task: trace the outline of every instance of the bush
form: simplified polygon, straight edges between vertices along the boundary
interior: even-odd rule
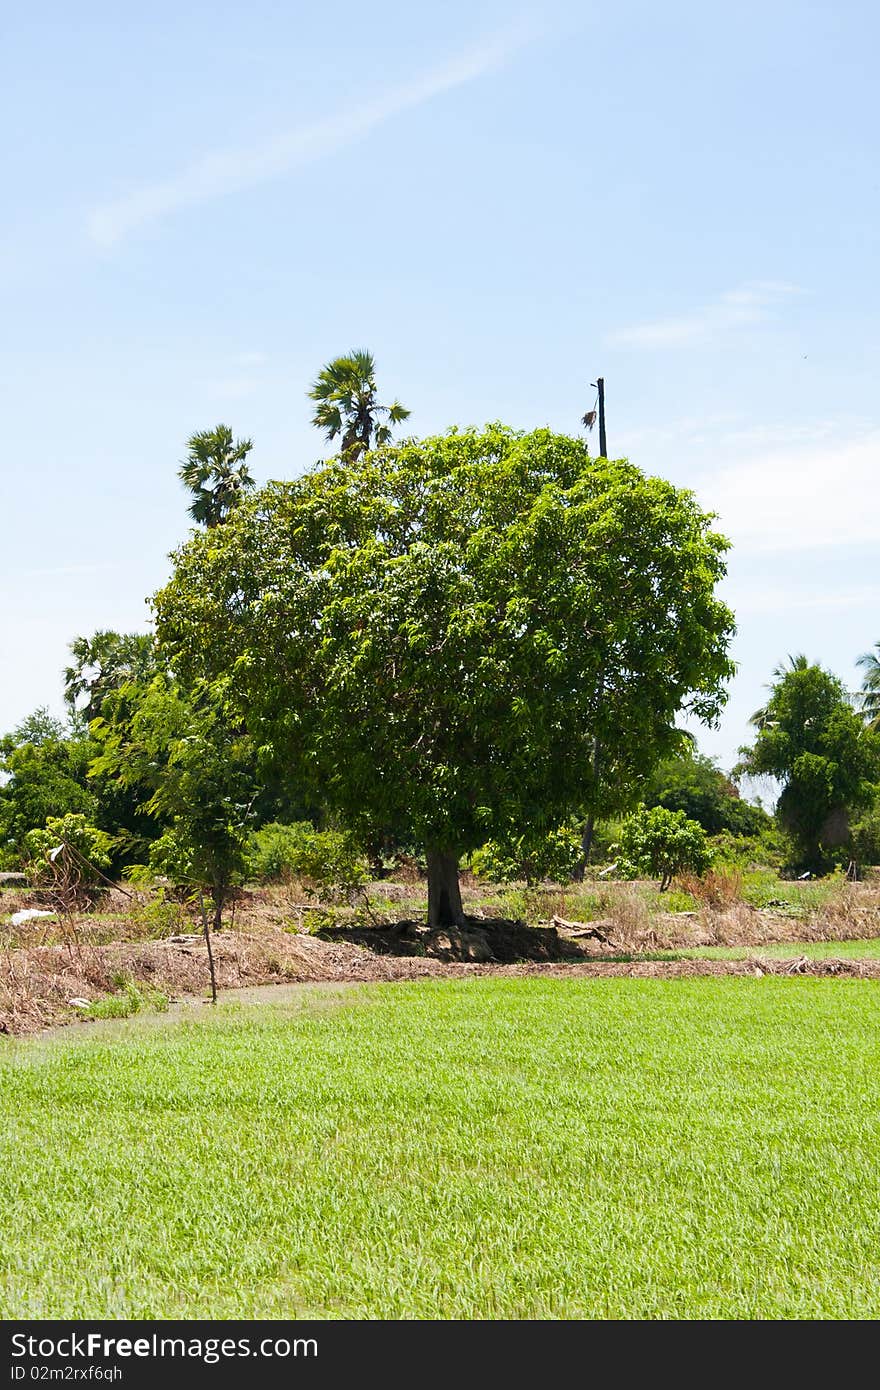
[[[853,825],[851,835],[853,855],[860,863],[870,865],[880,865],[880,804],[871,810]]]
[[[177,889],[190,888],[195,879],[195,868],[191,849],[187,842],[173,830],[168,830],[150,845],[148,864],[153,875],[165,878]],[[130,866],[129,875],[134,874],[136,882],[140,866]]]
[[[48,817],[44,828],[31,830],[24,836],[24,858],[31,880],[38,885],[58,886],[66,870],[79,886],[88,887],[97,885],[110,868],[113,837],[88,823],[84,815],[71,813],[61,817]],[[63,846],[62,854],[56,853]]]
[[[361,888],[370,880],[362,855],[349,832],[331,830],[317,831],[308,821],[287,825],[275,822],[267,824],[251,835],[247,859],[248,875],[262,882],[289,880],[295,878],[305,881],[319,894],[342,892],[349,895]]]
[[[648,808],[642,806],[622,822],[619,845],[618,871],[622,877],[634,877],[640,874],[650,875],[660,878],[660,891],[667,891],[674,875],[686,871],[701,875],[712,863],[712,854],[704,831],[698,823],[689,819],[682,811],[673,812],[661,807]]]
[[[772,823],[758,835],[740,835],[724,832],[711,837],[709,842],[715,862],[734,868],[746,869],[763,866],[780,869],[789,850],[786,834]]]
[[[743,898],[743,874],[739,868],[708,870],[701,876],[686,872],[681,873],[678,878],[679,886],[701,905],[712,908],[721,909],[731,907]]]
[[[541,836],[521,835],[505,843],[490,840],[473,853],[470,859],[470,868],[475,875],[493,882],[525,881],[531,886],[545,879],[561,882],[570,880],[581,855],[581,836],[571,825],[564,825]]]

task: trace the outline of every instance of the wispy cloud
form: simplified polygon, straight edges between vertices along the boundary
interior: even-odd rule
[[[764,321],[781,302],[800,291],[797,286],[777,281],[754,281],[724,293],[716,299],[687,314],[646,322],[617,330],[608,336],[608,342],[613,345],[631,347],[669,347],[714,339],[732,330]]]
[[[880,542],[880,431],[875,430],[862,436],[785,449],[758,450],[704,478],[697,489],[704,504],[719,514],[721,529],[731,536],[737,547],[757,551],[790,551]]]
[[[789,614],[793,611],[813,611],[822,612],[866,606],[874,608],[880,606],[880,585],[868,585],[831,592],[803,594],[793,588],[773,586],[740,590],[732,587],[728,598],[738,615],[756,613],[760,614],[775,613]]]
[[[538,36],[535,25],[522,20],[459,53],[454,59],[378,95],[372,101],[283,133],[253,147],[209,152],[168,179],[138,187],[91,210],[87,227],[92,240],[102,247],[111,247],[140,226],[155,221],[180,208],[195,205],[289,173],[299,167],[328,156],[357,141],[388,120],[443,93],[472,81],[501,66],[519,49]]]
[[[87,563],[51,567],[24,569],[16,571],[17,577],[22,578],[87,575],[115,570],[119,568],[115,563]]]

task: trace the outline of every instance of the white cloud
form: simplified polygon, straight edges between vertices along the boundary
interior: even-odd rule
[[[714,339],[734,329],[755,324],[765,320],[772,309],[788,297],[800,292],[797,286],[777,281],[754,281],[724,293],[715,300],[685,315],[646,322],[614,331],[606,340],[613,345],[631,347],[668,347]]]
[[[520,22],[472,46],[441,67],[422,74],[350,110],[283,133],[258,146],[242,149],[227,149],[206,154],[170,178],[139,187],[94,209],[88,220],[89,235],[100,246],[111,247],[139,226],[155,221],[184,206],[191,206],[284,175],[296,168],[332,154],[358,140],[388,120],[447,91],[470,82],[503,64],[516,50],[537,36],[535,28]]]
[[[739,547],[761,551],[788,551],[831,546],[880,542],[880,431],[875,430],[863,436],[806,447],[758,452],[703,478],[697,489],[704,505],[719,514],[721,527]]]
[[[865,586],[828,593],[801,593],[789,588],[773,586],[742,590],[732,585],[731,590],[725,597],[738,613],[781,613],[788,614],[794,611],[832,611],[837,609],[850,610],[855,607],[867,606],[880,607],[880,585]]]

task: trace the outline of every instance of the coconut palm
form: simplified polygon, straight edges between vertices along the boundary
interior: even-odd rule
[[[870,728],[880,730],[880,641],[875,644],[876,655],[872,652],[865,653],[858,658],[857,664],[864,672],[861,689],[861,711],[868,722]]]
[[[245,492],[254,487],[254,480],[247,467],[245,460],[254,445],[250,439],[233,441],[232,430],[220,423],[214,430],[193,434],[187,442],[189,453],[187,459],[181,463],[178,476],[194,496],[188,511],[195,521],[210,528],[222,523],[240,502]]]
[[[379,446],[389,442],[393,426],[408,418],[410,411],[396,401],[388,407],[378,403],[375,376],[375,360],[370,352],[358,350],[333,360],[322,368],[308,394],[316,404],[311,421],[332,441],[341,434],[341,453],[355,458],[373,446]]]
[[[780,663],[772,672],[772,682],[764,687],[774,693],[776,685],[788,675],[794,672],[807,670],[811,664],[804,653],[794,655],[789,655],[786,661]],[[750,717],[749,723],[760,729],[772,726],[774,722],[771,716],[769,705],[756,710]]]

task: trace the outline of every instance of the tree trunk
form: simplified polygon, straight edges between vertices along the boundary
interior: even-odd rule
[[[574,869],[572,875],[573,881],[578,882],[584,881],[586,867],[589,861],[594,834],[595,822],[592,811],[587,818],[582,834],[581,843],[581,857]]]
[[[433,929],[452,926],[462,928],[466,925],[461,897],[458,873],[458,856],[451,852],[429,847],[426,852],[428,883],[428,925]]]
[[[206,907],[204,894],[200,891],[199,900],[209,964],[212,1004],[217,1005],[217,984],[208,915]]]
[[[213,911],[213,930],[216,932],[220,930],[222,925],[222,914],[225,898],[225,883],[221,880],[215,880],[212,891]]]

